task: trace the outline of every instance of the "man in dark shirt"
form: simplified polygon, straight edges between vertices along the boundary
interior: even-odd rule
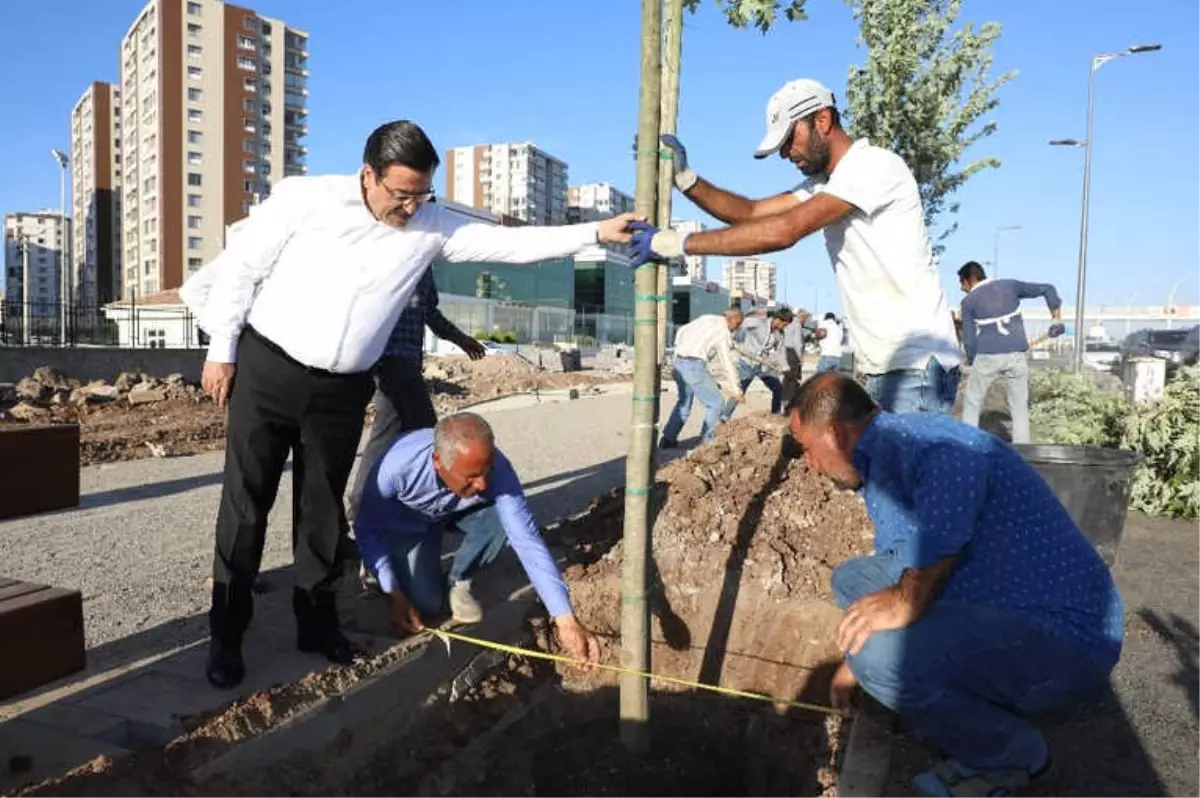
[[[830,575],[834,597],[846,613],[838,629],[838,645],[847,658],[832,680],[831,701],[844,707],[856,685],[899,714],[917,736],[949,757],[916,779],[923,795],[1015,795],[1047,770],[1051,753],[1029,716],[1068,705],[1102,689],[1120,655],[1124,626],[1123,603],[1105,564],[1043,479],[1014,449],[986,433],[937,413],[884,413],[852,378],[829,373],[817,375],[802,387],[791,409],[791,430],[808,464],[844,488],[860,490],[875,531],[873,555],[848,559]]]
[[[1022,282],[1010,279],[988,279],[983,268],[972,260],[959,269],[960,286],[967,295],[962,304],[962,339],[971,368],[964,399],[963,422],[978,427],[981,409],[991,384],[998,378],[1003,381],[1012,419],[1012,443],[1028,443],[1030,439],[1028,407],[1028,366],[1026,358],[1029,347],[1020,310],[1021,299],[1044,297],[1054,320],[1048,331],[1050,337],[1060,336],[1066,330],[1061,323],[1061,302],[1054,285]]]

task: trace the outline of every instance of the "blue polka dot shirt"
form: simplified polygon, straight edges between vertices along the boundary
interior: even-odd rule
[[[855,450],[854,463],[864,482],[863,495],[875,529],[875,552],[893,560],[897,581],[905,568],[922,568],[953,554],[958,559],[936,600],[961,600],[1011,609],[1056,632],[1107,648],[1120,646],[1123,635],[1122,600],[1102,559],[1037,472],[1010,446],[990,434],[940,414],[918,413],[896,415],[882,412],[868,425]]]

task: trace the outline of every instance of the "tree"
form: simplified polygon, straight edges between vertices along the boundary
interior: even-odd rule
[[[865,138],[900,155],[911,168],[919,186],[927,226],[931,228],[943,213],[957,214],[960,204],[950,198],[970,177],[984,169],[1000,167],[999,158],[981,157],[962,167],[959,162],[968,149],[997,130],[994,120],[976,124],[999,105],[996,91],[1016,75],[1015,69],[991,80],[992,47],[1002,31],[998,23],[984,23],[977,30],[969,23],[952,31],[961,9],[962,0],[851,0],[860,29],[858,44],[868,49],[866,67],[851,66],[847,83],[847,130],[854,138]],[[958,228],[957,221],[944,228],[936,241],[942,242]],[[939,252],[945,249],[940,243],[934,248]]]
[[[717,0],[717,5],[721,7],[728,23],[735,28],[753,27],[765,34],[772,27],[781,11],[789,22],[807,19],[804,10],[805,0]],[[702,0],[684,0],[684,6],[688,11],[695,12]]]
[[[506,281],[489,271],[484,270],[477,275],[476,284],[476,296],[485,299],[506,299]]]

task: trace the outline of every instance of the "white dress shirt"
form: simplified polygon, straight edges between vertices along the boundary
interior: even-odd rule
[[[332,372],[351,373],[369,370],[382,354],[389,335],[424,271],[435,261],[527,263],[569,255],[596,242],[597,230],[595,223],[554,227],[502,227],[473,222],[434,204],[424,205],[403,228],[393,228],[375,219],[362,199],[360,174],[286,178],[274,186],[271,195],[230,231],[224,252],[188,280],[179,293],[210,337],[208,361],[234,363],[239,336],[247,323],[302,364]]]
[[[675,340],[674,358],[694,358],[702,360],[709,364],[714,378],[728,396],[740,396],[740,380],[733,351],[733,340],[724,315],[709,314],[700,316],[677,329]]]

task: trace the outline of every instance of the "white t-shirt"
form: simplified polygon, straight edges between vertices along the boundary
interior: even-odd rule
[[[841,159],[829,179],[822,175],[810,178],[794,192],[802,201],[824,191],[856,206],[850,215],[824,228],[826,246],[835,271],[847,320],[854,332],[855,354],[866,374],[925,367],[932,355],[947,369],[962,363],[948,302],[945,297],[923,217],[922,205],[916,181],[903,160],[892,152],[859,139]]]
[[[841,325],[832,319],[823,319],[818,326],[827,334],[819,341],[820,355],[824,357],[841,357],[843,333]]]

